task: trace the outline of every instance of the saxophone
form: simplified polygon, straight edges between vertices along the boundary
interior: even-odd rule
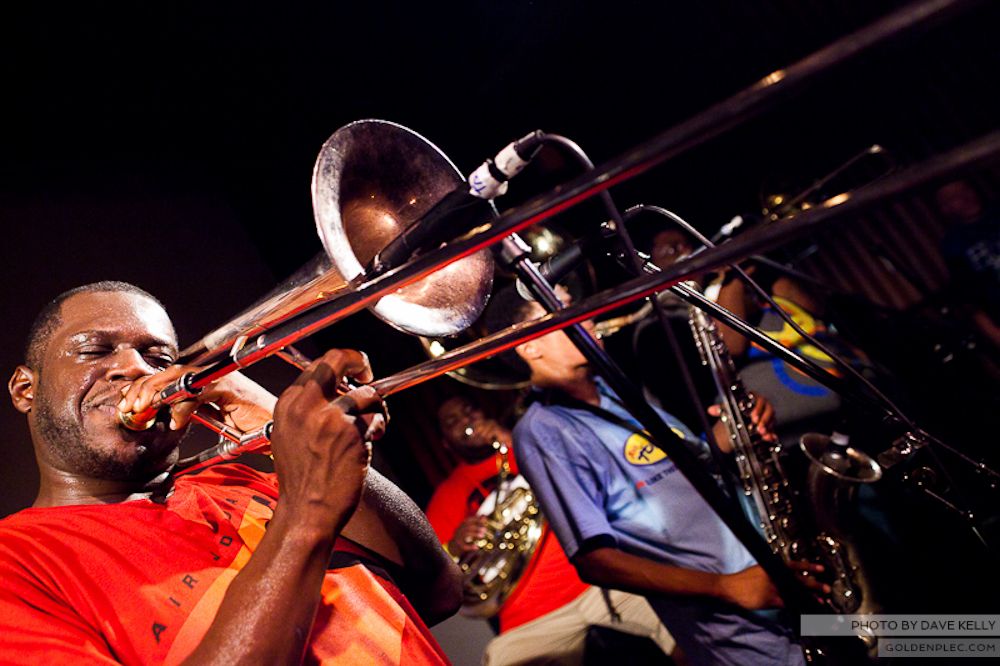
[[[463,574],[463,599],[462,614],[475,617],[493,617],[513,591],[524,573],[541,537],[544,523],[537,499],[525,480],[520,476],[510,477],[509,452],[507,446],[497,441],[493,445],[502,458],[497,487],[486,499],[480,509],[480,514],[487,517],[486,536],[476,542],[478,549],[460,558],[458,562]]]
[[[878,464],[867,455],[832,438],[811,434],[803,437],[801,448],[811,463],[803,483],[793,485],[781,462],[782,446],[763,439],[752,426],[750,415],[755,403],[755,396],[744,386],[714,321],[701,308],[689,307],[689,321],[703,364],[710,370],[720,396],[723,420],[732,443],[739,480],[745,493],[755,505],[762,533],[771,550],[785,561],[804,560],[825,566],[824,577],[833,590],[826,603],[837,614],[875,613],[878,609],[857,552],[840,527],[842,511],[851,501],[858,484],[876,481],[882,475]],[[872,636],[861,636],[867,647],[872,648]]]

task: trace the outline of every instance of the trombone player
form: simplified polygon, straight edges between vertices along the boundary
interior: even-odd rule
[[[370,382],[371,371],[364,353],[334,349],[312,364],[276,399],[256,384],[234,372],[194,399],[175,404],[148,430],[133,433],[118,426],[118,413],[143,411],[163,387],[191,368],[178,365],[176,335],[164,307],[146,291],[122,282],[100,282],[65,292],[42,311],[30,331],[24,364],[17,366],[8,384],[13,406],[26,417],[42,478],[34,506],[0,521],[0,661],[99,663],[292,663],[336,658],[339,663],[441,663],[447,661],[425,626],[453,613],[460,602],[460,576],[416,506],[401,491],[369,468],[370,443],[385,424],[378,416],[354,416],[329,403],[344,376]],[[180,440],[196,406],[215,402],[230,427],[253,429],[274,416],[272,445],[276,474],[263,474],[241,465],[221,465],[188,475],[172,473]],[[349,394],[361,413],[379,401],[373,390],[361,388]]]

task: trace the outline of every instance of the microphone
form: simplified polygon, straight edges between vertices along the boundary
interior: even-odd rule
[[[558,254],[550,257],[540,264],[538,268],[540,274],[548,282],[554,285],[558,283],[580,265],[588,254],[598,245],[605,242],[615,241],[617,237],[609,222],[604,222],[598,232],[589,234],[572,243],[564,250]],[[515,283],[515,287],[518,293],[523,299],[531,301],[535,300],[530,290],[519,278]],[[639,252],[642,263],[642,268],[645,273],[659,272],[658,268],[650,262],[647,255]],[[620,264],[625,265],[625,255],[620,248],[614,251],[609,251],[608,255],[614,257]]]
[[[585,255],[584,248],[594,243],[591,239],[585,238],[571,244],[566,250],[549,258],[540,264],[539,272],[546,281],[554,285],[558,283],[577,267],[582,261]],[[535,297],[524,283],[519,278],[515,283],[515,287],[519,295],[525,300],[534,301]]]
[[[545,134],[540,130],[536,130],[507,145],[492,159],[485,160],[468,178],[469,191],[472,195],[485,199],[492,199],[507,192],[507,180],[521,172],[540,150],[545,140]]]
[[[441,199],[425,214],[406,228],[374,257],[366,268],[365,275],[371,277],[382,274],[404,263],[418,253],[428,250],[465,233],[493,217],[492,199],[507,192],[507,181],[522,170],[538,152],[544,140],[544,133],[539,129],[503,147],[493,159],[487,159],[470,175],[468,181],[457,187]]]
[[[736,215],[727,223],[722,226],[710,239],[713,244],[717,244],[723,240],[733,235],[735,231],[746,223],[746,219],[741,215]]]

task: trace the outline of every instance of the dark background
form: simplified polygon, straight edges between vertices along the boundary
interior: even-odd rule
[[[269,3],[25,3],[4,9],[0,29],[0,219],[3,231],[3,367],[14,368],[31,319],[46,301],[65,289],[100,278],[129,280],[160,296],[175,319],[183,345],[262,295],[318,251],[308,186],[319,146],[340,126],[360,118],[384,118],[424,134],[466,173],[509,141],[537,127],[573,138],[600,164],[904,3],[851,0],[711,0],[693,3],[469,0],[463,3],[300,3],[287,7]],[[884,145],[899,165],[911,164],[993,130],[998,113],[997,4],[984,3],[976,9],[872,53],[769,112],[615,190],[618,202],[667,205],[710,234],[737,213],[759,210],[762,195],[804,187],[874,142]],[[392,399],[392,430],[380,446],[377,464],[422,504],[452,461],[441,450],[431,417],[439,400],[461,386],[447,378]],[[420,345],[364,313],[302,346],[309,354],[334,345],[363,347],[379,377],[424,360]],[[24,420],[10,408],[3,413],[2,516],[30,504],[37,479]],[[546,154],[515,182],[504,208],[577,174],[560,156]],[[292,375],[279,362],[267,361],[250,373],[277,392]],[[571,234],[599,219],[583,208],[557,220]],[[940,285],[920,284],[908,302],[919,306]],[[983,194],[994,194],[991,173],[970,174]],[[510,395],[482,393],[497,412],[505,409]]]

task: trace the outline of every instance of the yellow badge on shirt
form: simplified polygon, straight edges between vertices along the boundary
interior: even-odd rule
[[[632,464],[637,465],[650,465],[664,460],[667,456],[665,452],[653,445],[647,437],[645,433],[633,433],[626,441],[624,448],[624,454],[627,461]],[[684,437],[682,432],[675,428],[670,429],[680,437]]]

